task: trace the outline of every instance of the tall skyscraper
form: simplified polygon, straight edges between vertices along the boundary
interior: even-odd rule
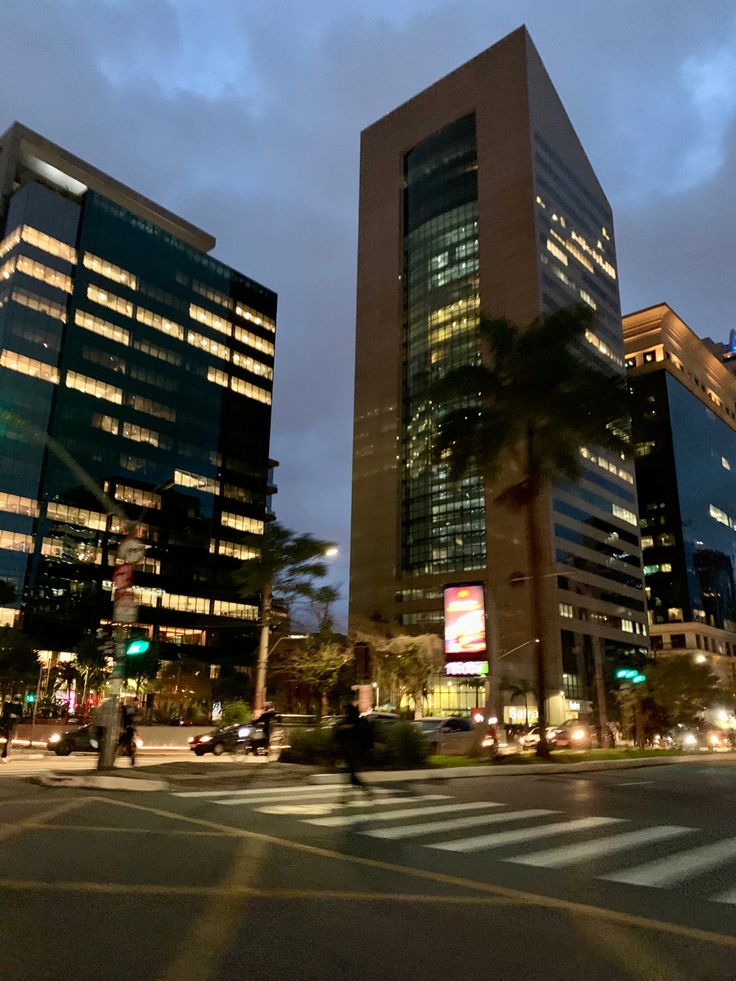
[[[201,648],[237,637],[257,616],[256,604],[239,597],[230,575],[239,562],[254,554],[243,535],[263,532],[270,486],[269,449],[276,305],[276,294],[208,255],[215,238],[17,123],[0,138],[0,406],[5,414],[0,422],[0,576],[4,583],[1,622],[20,622],[53,650],[66,649],[100,621],[111,619],[111,582],[117,547],[127,522],[107,509],[93,490],[98,486],[137,529],[147,551],[135,571],[136,623],[160,641],[164,658],[175,650],[208,656]]]
[[[728,355],[708,339],[702,341],[666,303],[626,315],[623,321],[629,384],[633,396],[632,431],[641,517],[643,555],[653,651],[689,652],[698,659],[706,659],[733,683],[736,646],[736,381],[728,363],[724,365],[715,353]]]
[[[362,134],[350,609],[352,620],[376,616],[412,627],[440,626],[443,584],[483,581],[491,607],[490,640],[497,655],[519,648],[502,663],[503,673],[518,681],[533,678],[526,538],[522,519],[495,503],[479,474],[453,485],[444,467],[433,464],[430,449],[437,411],[429,397],[431,383],[447,369],[480,362],[479,311],[525,325],[542,313],[583,301],[595,311],[595,325],[585,336],[587,356],[600,359],[614,372],[624,372],[613,221],[609,204],[525,28],[521,28],[366,129]],[[647,650],[647,637],[633,465],[581,445],[582,481],[555,487],[547,503],[545,602],[549,634],[545,639],[551,718],[574,714],[590,700],[594,640],[613,663]],[[438,682],[433,695],[437,711],[465,707],[477,700],[477,690],[454,681],[451,689]],[[507,692],[507,720],[516,717]]]

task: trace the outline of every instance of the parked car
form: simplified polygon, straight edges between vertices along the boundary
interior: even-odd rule
[[[429,745],[431,754],[462,755],[466,754],[472,746],[474,735],[473,726],[468,719],[458,717],[440,718],[435,716],[414,721],[414,725],[418,728]]]
[[[540,731],[539,727],[533,727],[527,732],[519,737],[519,743],[523,749],[527,750],[535,748],[539,742],[540,736]],[[552,734],[555,730],[552,728],[547,728],[547,738],[550,742]]]
[[[714,751],[729,748],[729,743],[724,733],[718,730],[695,726],[678,726],[659,741],[681,749],[691,751],[709,750]]]

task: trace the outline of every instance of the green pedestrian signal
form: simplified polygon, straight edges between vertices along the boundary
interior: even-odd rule
[[[643,683],[646,679],[646,674],[638,673],[631,679],[633,684],[639,684]]]
[[[25,697],[25,701],[30,704],[35,703],[36,699],[36,695],[33,693],[27,693]]]
[[[621,668],[617,669],[615,675],[618,680],[632,680],[640,673],[636,670],[632,669]]]
[[[133,656],[143,654],[148,651],[150,644],[149,640],[139,639],[128,641],[126,648],[126,656]]]

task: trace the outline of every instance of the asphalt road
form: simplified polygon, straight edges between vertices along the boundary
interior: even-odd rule
[[[39,788],[17,777],[0,781],[0,978],[188,981],[337,981],[391,977],[408,981],[461,978],[710,981],[736,978],[736,845],[732,817],[736,800],[736,764],[718,759],[664,767],[557,776],[488,777],[379,786],[372,797],[298,780],[273,785],[267,767],[250,770],[242,786],[208,777],[180,782],[167,793],[111,794]]]

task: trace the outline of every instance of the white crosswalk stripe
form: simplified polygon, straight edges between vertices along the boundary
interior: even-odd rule
[[[528,809],[526,810],[510,811],[488,815],[477,815],[469,817],[437,822],[426,822],[422,824],[365,831],[368,836],[392,840],[397,840],[431,834],[447,830],[458,830],[470,827],[484,826],[536,817],[545,816],[559,812],[546,809]]]
[[[346,827],[371,821],[390,821],[395,819],[421,816],[434,817],[435,815],[447,813],[457,814],[462,811],[488,809],[503,806],[502,804],[491,802],[473,802],[462,804],[442,805],[438,807],[423,807],[372,813],[363,815],[340,815],[308,820],[306,823],[325,827]],[[409,798],[406,803],[412,803],[418,798]],[[451,826],[458,826],[453,819]]]
[[[262,787],[246,789],[212,790],[179,792],[175,792],[173,796],[185,798],[209,798],[235,796],[246,797],[268,794],[269,796],[296,795],[308,793],[321,794],[331,794],[342,792],[347,788],[345,784],[303,785],[298,786],[276,787]],[[396,792],[380,788],[376,788],[372,793],[385,794]]]
[[[551,868],[560,868],[587,860],[625,850],[634,847],[671,839],[697,830],[679,826],[660,826],[609,836],[591,841],[544,850],[504,859],[508,862],[534,867]]]
[[[736,857],[736,838],[731,838],[716,843],[692,849],[601,877],[607,881],[641,886],[668,887],[679,884],[696,875],[721,866],[723,862]]]
[[[324,809],[337,807],[346,808],[369,808],[373,806],[382,806],[398,804],[402,805],[418,801],[447,800],[447,795],[418,795],[410,797],[382,797],[376,800],[332,801],[323,797],[316,802],[317,806],[322,806],[324,801]],[[303,805],[307,807],[312,806],[309,802],[315,799],[306,796],[295,801],[292,797],[287,803],[282,800],[278,805],[269,800],[269,806],[255,808],[258,813],[289,813],[288,807]],[[253,801],[239,801],[220,801],[214,802],[224,806],[253,803]],[[362,821],[368,818],[373,819],[371,814],[356,817],[356,821]],[[390,812],[397,817],[401,817],[401,812],[395,811]]]
[[[425,847],[454,852],[471,852],[494,848],[522,841],[571,833],[616,823],[622,823],[624,819],[601,817],[590,817],[580,819],[521,829],[431,844]]]
[[[295,802],[338,801],[346,796],[343,788],[326,793],[305,792],[298,795],[289,795],[273,796],[265,792],[258,796],[245,797],[240,795],[225,799],[212,800],[212,803],[222,806],[243,806],[277,802],[285,804]],[[364,806],[369,802],[364,799],[349,803],[353,805],[358,804]],[[405,795],[397,798],[390,799],[413,800],[418,799]],[[386,798],[384,793],[377,800],[382,801]],[[442,799],[448,799],[444,795]]]

